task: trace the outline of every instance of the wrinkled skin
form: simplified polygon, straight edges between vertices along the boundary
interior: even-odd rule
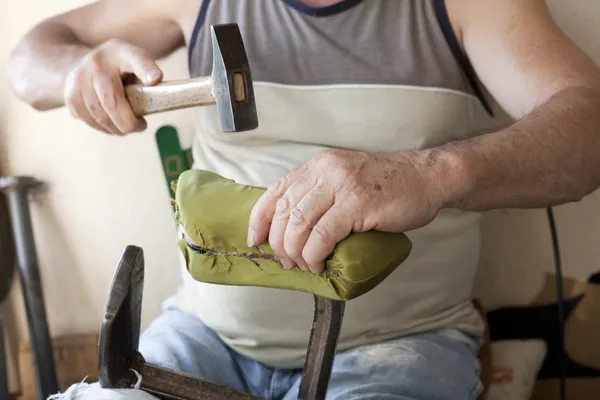
[[[329,150],[321,152],[307,163],[292,171],[270,187],[257,202],[251,213],[247,243],[252,246],[267,240],[286,268],[299,267],[317,274],[323,271],[324,261],[338,243],[352,232],[362,232],[373,229],[389,232],[404,232],[424,226],[433,220],[442,206],[443,197],[440,184],[429,177],[431,168],[426,167],[429,161],[415,152],[390,153],[355,152],[340,150]]]

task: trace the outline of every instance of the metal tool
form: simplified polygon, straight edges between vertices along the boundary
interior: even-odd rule
[[[247,400],[256,398],[249,394],[240,392],[220,384],[203,380],[147,363],[138,351],[144,274],[144,260],[142,248],[134,246],[128,246],[123,253],[111,284],[100,332],[98,361],[99,383],[104,388],[132,388],[138,380],[134,370],[141,374],[141,389],[162,399],[169,400],[224,399]]]
[[[7,298],[10,291],[15,273],[16,259],[13,235],[9,218],[9,214],[8,203],[5,195],[0,190],[0,305]]]
[[[213,68],[211,77],[202,77],[185,80],[163,82],[153,86],[146,86],[137,84],[125,86],[126,96],[134,112],[138,117],[159,112],[196,106],[216,105],[222,131],[227,132],[235,132],[255,129],[258,125],[258,121],[251,72],[242,37],[238,25],[234,23],[211,26],[211,33],[213,56]]]
[[[314,300],[315,304],[313,322],[309,342],[308,349],[299,390],[299,400],[304,400],[325,399],[329,382],[337,344],[345,310],[345,302],[323,298],[315,295]]]
[[[5,343],[4,326],[4,322],[2,317],[0,314],[0,399],[9,399],[8,378],[8,370],[7,365]]]
[[[24,176],[20,177],[10,176],[0,178],[0,189],[5,193],[8,203],[17,257],[19,277],[21,282],[27,318],[38,389],[38,399],[45,399],[58,392],[58,387],[55,369],[53,353],[45,308],[44,299],[31,220],[28,198],[31,191],[41,186],[41,182],[31,177]]]
[[[15,259],[14,242],[11,230],[11,225],[8,219],[8,206],[4,194],[0,192],[0,305],[4,302],[10,293],[13,280],[15,267],[16,263]],[[4,319],[2,313],[0,313],[0,399],[9,399],[8,380],[7,355],[5,347],[5,339]]]
[[[204,380],[147,363],[138,349],[139,340],[144,273],[144,260],[142,248],[134,246],[128,246],[123,253],[110,287],[100,332],[98,369],[100,385],[104,388],[132,388],[139,380],[134,370],[141,375],[141,389],[163,400],[222,399],[258,399],[251,395],[220,384]],[[299,399],[304,400],[324,399],[329,380],[337,342],[344,312],[345,302],[324,299],[315,296],[315,311],[304,369],[300,386]]]

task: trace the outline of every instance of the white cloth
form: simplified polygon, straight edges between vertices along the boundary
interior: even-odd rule
[[[82,399],[89,400],[159,400],[159,399],[139,389],[141,384],[142,378],[140,374],[132,370],[136,375],[138,380],[133,389],[107,389],[103,388],[97,383],[90,384],[83,382],[76,384],[70,386],[64,393],[60,393],[50,396],[47,400],[78,400]]]
[[[504,383],[495,383],[491,385],[487,395],[487,400],[529,400],[532,395],[538,374],[541,368],[547,352],[547,347],[545,341],[532,339],[530,340],[510,340],[500,341],[492,343],[492,359],[494,365],[513,368],[513,377],[512,381]]]
[[[141,390],[135,389],[102,389],[98,383],[89,384],[87,383],[79,383],[73,385],[64,393],[52,396],[47,400],[77,400],[81,399],[90,400],[159,400],[159,399]]]

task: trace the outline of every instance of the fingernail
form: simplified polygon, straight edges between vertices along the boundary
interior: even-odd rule
[[[154,81],[160,78],[161,76],[161,71],[157,69],[150,69],[146,74],[146,79],[149,81]]]
[[[301,261],[297,263],[300,269],[305,270],[305,271],[309,269],[308,263],[307,265],[305,262]]]
[[[310,267],[311,272],[312,272],[315,274],[319,274],[323,272],[324,270],[324,264],[322,263],[320,263]]]
[[[282,260],[283,268],[287,270],[294,268],[295,264],[294,262],[286,258]]]
[[[141,120],[141,123],[140,121],[136,130],[138,132],[142,132],[146,130],[148,126],[147,127],[147,122],[145,120]]]
[[[251,229],[250,228],[248,234],[247,243],[248,247],[253,247],[257,244],[255,244],[256,240],[256,233]]]

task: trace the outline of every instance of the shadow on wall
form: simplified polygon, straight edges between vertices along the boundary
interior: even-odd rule
[[[478,273],[475,282],[475,296],[481,300],[484,308],[488,310],[509,305],[526,304],[530,302],[543,283],[543,273],[553,271],[553,263],[549,229],[544,209],[526,210],[512,209],[510,210],[496,210],[484,213],[482,223],[482,242]]]
[[[512,209],[510,210],[497,210],[485,213],[482,226],[482,249],[479,268],[475,282],[474,295],[480,299],[486,310],[492,310],[500,307],[530,304],[544,285],[544,274],[554,272],[553,251],[548,221],[545,209]],[[600,191],[596,191],[578,202],[566,204],[554,208],[564,276],[584,281],[600,269],[600,238],[600,214],[598,210]]]

